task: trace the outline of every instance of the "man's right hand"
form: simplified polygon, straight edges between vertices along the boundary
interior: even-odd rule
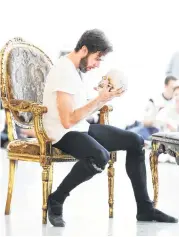
[[[126,91],[122,88],[124,87],[118,88],[120,89],[110,90],[110,87],[109,86],[105,86],[105,87],[97,91],[99,92],[99,97],[98,95],[100,102],[104,103],[109,101],[116,97],[119,97]]]

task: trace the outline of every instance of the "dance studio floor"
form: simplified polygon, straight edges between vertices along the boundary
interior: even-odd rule
[[[49,222],[46,226],[41,224],[41,204],[42,200],[41,181],[41,168],[39,164],[23,162],[19,162],[16,174],[15,185],[12,202],[11,216],[4,216],[4,211],[6,196],[8,176],[8,163],[5,150],[0,149],[0,235],[19,236],[39,236],[43,235],[48,236],[126,236],[162,236],[166,235],[171,236],[179,236],[179,224],[145,223],[137,222],[135,218],[136,212],[136,208],[133,193],[130,182],[125,171],[125,152],[118,152],[118,160],[115,165],[116,169],[115,182],[115,195],[114,218],[109,220],[108,215],[108,192],[107,175],[106,171],[80,186],[73,191],[66,201],[64,208],[64,217],[67,224],[65,228],[59,228],[51,226]],[[174,164],[163,163],[159,164],[160,178],[160,188],[158,208],[174,216],[179,217],[179,210],[178,205],[179,201],[179,167]],[[60,182],[72,167],[73,163],[63,163],[55,165],[54,174],[54,182],[53,189],[55,189]],[[148,186],[149,192],[152,198],[152,190],[151,177],[148,160],[148,151],[146,155],[146,160],[148,176]]]

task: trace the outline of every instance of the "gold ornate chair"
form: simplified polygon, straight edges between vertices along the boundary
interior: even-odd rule
[[[42,168],[42,178],[43,200],[42,210],[43,224],[47,224],[47,202],[48,196],[51,192],[53,179],[53,164],[56,162],[65,162],[76,161],[75,158],[53,147],[43,127],[42,119],[43,113],[47,113],[47,108],[42,105],[42,99],[45,81],[47,75],[52,65],[51,61],[45,53],[35,46],[26,42],[20,38],[14,38],[5,45],[1,51],[0,58],[0,85],[2,102],[6,112],[6,117],[8,125],[8,131],[9,143],[7,149],[8,156],[10,164],[9,167],[9,178],[7,198],[5,210],[5,214],[9,216],[13,189],[15,169],[18,161],[39,162]],[[116,152],[111,152],[111,157],[108,168],[109,206],[109,218],[113,217],[113,206],[114,184],[114,169],[113,165],[116,160]],[[21,127],[27,129],[35,127],[36,138],[18,139],[15,127],[16,124]],[[109,112],[112,111],[112,107],[105,105],[100,111],[100,124],[109,124]]]
[[[158,168],[158,158],[160,154],[164,153],[166,154],[167,153],[176,158],[176,162],[179,166],[179,132],[170,132],[166,133],[162,132],[160,132],[152,135],[152,150],[150,154],[150,164],[152,176],[152,180],[154,192],[154,205],[156,206],[158,201],[159,187]]]

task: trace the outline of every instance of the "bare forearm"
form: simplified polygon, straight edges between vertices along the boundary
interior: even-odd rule
[[[98,110],[107,102],[111,100],[116,97],[120,97],[123,92],[125,92],[121,89],[118,89],[114,91],[109,91],[109,88],[105,87],[100,91],[98,96],[96,98],[89,102],[85,105],[84,106],[77,109],[74,108],[74,96],[70,94],[64,92],[58,91],[57,94],[57,107],[62,125],[64,126],[64,128],[68,129],[79,122],[80,121],[88,117],[97,110]]]
[[[72,126],[77,123],[81,120],[84,119],[92,114],[101,108],[105,103],[106,102],[101,102],[99,98],[100,97],[96,97],[96,98],[87,103],[86,105],[82,107],[75,110],[72,114],[70,118],[70,125]]]

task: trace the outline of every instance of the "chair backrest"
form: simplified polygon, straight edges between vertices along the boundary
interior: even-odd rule
[[[8,101],[11,99],[15,99],[27,101],[32,101],[37,103],[42,104],[44,87],[47,75],[52,65],[50,58],[41,50],[37,47],[31,44],[26,42],[20,38],[14,38],[7,43],[4,47],[1,52],[1,65],[0,69],[1,89],[1,97],[5,97]],[[27,128],[32,126],[33,117],[31,113],[27,113],[21,112],[15,113],[10,111],[16,124],[17,124],[21,127],[25,127]]]

